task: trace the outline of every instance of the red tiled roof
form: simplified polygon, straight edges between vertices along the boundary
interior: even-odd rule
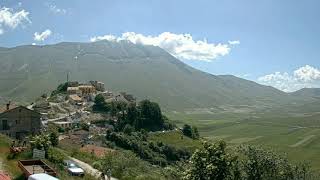
[[[0,107],[0,114],[6,111],[7,111],[7,105],[6,104],[1,106]],[[11,103],[9,107],[9,110],[14,109],[17,107],[18,107],[18,105]]]
[[[7,175],[1,172],[0,173],[0,180],[11,180],[11,178]]]

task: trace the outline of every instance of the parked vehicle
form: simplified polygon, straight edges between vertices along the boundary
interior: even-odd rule
[[[70,160],[65,160],[64,163],[66,169],[71,176],[84,176],[84,170],[77,165],[76,164],[76,163]]]
[[[32,175],[36,174],[40,174],[42,173],[47,174],[52,176],[56,176],[57,174],[53,169],[44,162],[40,160],[20,160],[18,163],[19,168],[21,169],[25,176],[27,178]]]
[[[44,173],[39,173],[41,174],[34,174],[29,176],[28,180],[59,180],[59,179]]]

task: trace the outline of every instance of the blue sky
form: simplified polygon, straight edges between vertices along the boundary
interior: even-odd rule
[[[305,87],[320,87],[320,45],[320,25],[319,21],[320,13],[320,0],[307,0],[303,1],[293,0],[200,0],[196,1],[174,0],[114,0],[110,1],[104,0],[87,1],[83,0],[62,0],[52,1],[38,0],[26,1],[2,0],[0,4],[0,46],[9,47],[35,43],[39,45],[55,43],[63,41],[74,41],[89,42],[91,38],[107,35],[113,35],[112,37],[123,39],[123,33],[134,32],[134,39],[139,34],[140,39],[134,41],[158,45],[188,64],[204,71],[214,74],[231,74],[267,85],[271,85],[285,91],[293,91]],[[173,50],[172,43],[163,45],[163,40],[158,36],[165,32],[171,32],[164,37],[174,38],[173,45],[181,41],[188,44],[179,48],[190,52],[182,55],[177,48]],[[190,34],[194,43],[184,39],[184,34]],[[231,45],[229,41],[239,42]],[[202,41],[198,45],[195,41]],[[218,44],[224,46],[219,49]],[[204,56],[196,58],[200,54]]]

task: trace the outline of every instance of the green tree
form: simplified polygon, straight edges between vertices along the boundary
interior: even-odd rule
[[[191,131],[193,131],[191,126],[187,124],[185,124],[182,129],[183,134],[188,137],[192,138],[193,134],[193,132]]]
[[[52,96],[56,95],[57,94],[66,92],[68,87],[68,83],[66,82],[61,84],[57,87],[57,89],[52,92],[51,95]]]
[[[139,117],[139,112],[135,105],[134,104],[130,104],[127,108],[127,123],[131,125],[134,125],[135,121],[137,121],[137,120]]]
[[[41,149],[45,150],[47,152],[49,148],[52,144],[51,143],[50,138],[48,134],[40,134],[42,135],[37,135],[32,137],[30,141],[32,148]]]
[[[192,126],[192,138],[195,139],[199,139],[200,137],[199,131],[198,130],[196,126]]]
[[[162,113],[160,107],[157,103],[149,101],[150,100],[144,100],[140,102],[138,107],[139,109],[142,121],[142,128],[145,128],[149,130],[158,130],[162,129],[164,124],[164,120],[162,116]]]
[[[243,158],[241,162],[242,166],[242,170],[244,178],[248,180],[261,180],[278,179],[276,180],[300,179],[304,180],[315,179],[314,175],[307,164],[302,164],[296,165],[290,164],[288,160],[284,157],[272,151],[268,151],[264,149],[259,147],[249,146],[242,146],[238,149]]]
[[[234,164],[237,160],[237,157],[227,153],[226,148],[226,142],[220,141],[214,144],[206,142],[203,143],[203,149],[197,150],[195,152],[192,156],[190,160],[190,166],[184,174],[183,179],[188,180],[223,180],[231,178],[233,173],[233,168]]]
[[[59,143],[59,136],[57,132],[53,131],[49,133],[49,138],[52,146],[57,146]]]
[[[95,98],[94,102],[96,103],[94,104],[100,107],[103,107],[105,104],[105,99],[103,95],[102,94],[98,94]]]
[[[60,167],[58,168],[62,168],[63,166],[63,159],[64,161],[67,157],[66,155],[62,153],[59,149],[52,147],[51,146],[48,150],[48,160],[54,164],[54,165]]]
[[[127,124],[126,124],[123,130],[124,133],[130,135],[134,130],[134,129],[131,125]]]

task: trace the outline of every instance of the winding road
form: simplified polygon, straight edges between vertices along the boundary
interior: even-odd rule
[[[85,171],[85,172],[98,179],[101,179],[101,174],[102,172],[94,168],[90,165],[75,158],[71,157],[68,157],[73,161]],[[119,180],[117,179],[113,177],[112,176],[110,180]],[[108,180],[107,176],[105,176],[105,180]]]

